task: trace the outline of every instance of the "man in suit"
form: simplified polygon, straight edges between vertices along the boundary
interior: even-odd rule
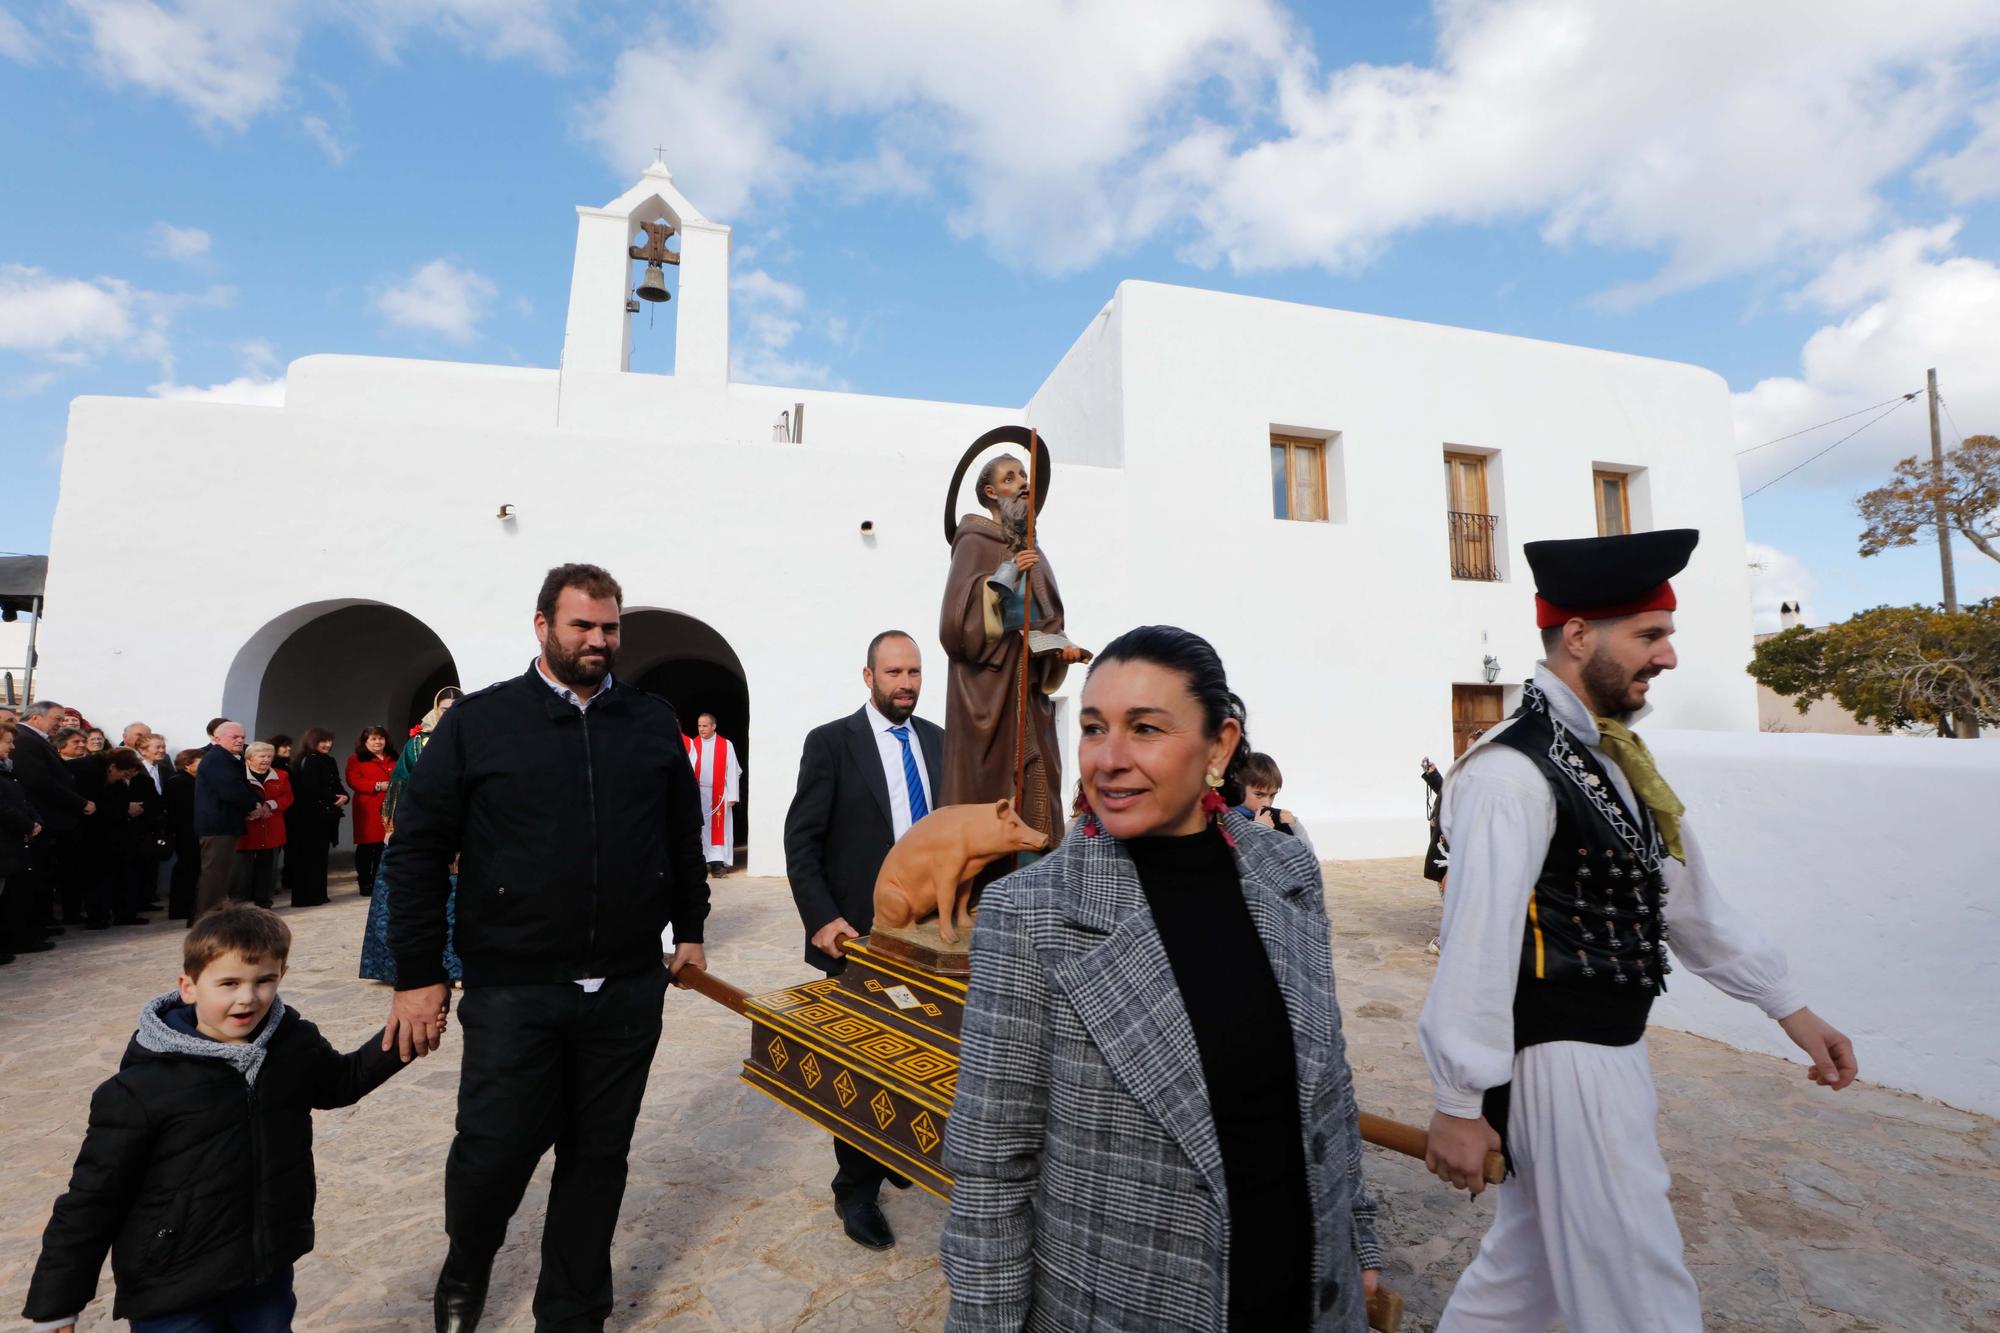
[[[923,673],[918,645],[906,632],[888,629],[871,640],[862,677],[870,697],[856,713],[814,729],[805,739],[797,789],[785,823],[786,870],[806,934],[805,961],[833,975],[845,968],[841,945],[873,928],[875,878],[891,846],[934,806],[943,770],[943,729],[914,715]],[[877,1200],[884,1179],[906,1189],[908,1181],[842,1140],[835,1140],[838,1171],[831,1185],[845,1235],[868,1249],[887,1249],[895,1238]]]
[[[44,920],[53,923],[57,890],[62,891],[65,920],[80,925],[83,915],[81,880],[66,876],[60,861],[61,850],[95,807],[78,790],[76,777],[50,738],[64,726],[66,709],[57,702],[39,699],[26,706],[13,757],[15,773],[42,827],[29,846],[39,910]]]

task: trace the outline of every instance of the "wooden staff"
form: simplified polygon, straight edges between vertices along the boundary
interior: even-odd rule
[[[1033,580],[1032,569],[1024,573],[1024,604],[1020,662],[1017,686],[1017,719],[1014,809],[1023,819],[1027,819],[1025,777],[1032,652]],[[1038,472],[1038,432],[1031,427],[1028,466],[1026,550],[1035,551],[1036,503]]]

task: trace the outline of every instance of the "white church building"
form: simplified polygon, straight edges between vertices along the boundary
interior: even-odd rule
[[[330,725],[344,754],[363,724],[403,733],[444,683],[476,688],[527,668],[534,594],[546,568],[577,559],[606,565],[624,584],[627,621],[618,675],[718,717],[743,754],[748,869],[783,873],[782,826],[806,730],[860,706],[863,647],[887,626],[915,634],[931,677],[922,713],[942,719],[945,663],[935,635],[947,558],[943,491],[960,452],[994,426],[1032,424],[1056,459],[1040,537],[1065,591],[1071,637],[1090,648],[1141,622],[1181,623],[1215,642],[1250,710],[1250,736],[1284,767],[1285,795],[1328,857],[1415,855],[1424,845],[1419,759],[1448,760],[1463,740],[1510,709],[1538,654],[1524,541],[1687,525],[1704,536],[1682,585],[1681,668],[1661,690],[1655,727],[1754,732],[1748,572],[1726,384],[1699,367],[1389,318],[1143,282],[1122,283],[1025,405],[957,404],[745,384],[730,380],[730,229],[701,215],[658,163],[606,207],[580,207],[562,364],[550,369],[315,354],[291,363],[282,407],[82,397],[72,407],[52,542],[40,686],[110,726],[142,718],[178,745],[198,743],[209,716],[231,715],[259,735]],[[635,240],[657,220],[678,234],[673,375],[631,372]],[[1075,671],[1060,705],[1073,769]],[[168,540],[130,514],[181,514]]]

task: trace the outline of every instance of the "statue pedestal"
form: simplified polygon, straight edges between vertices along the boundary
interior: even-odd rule
[[[921,926],[890,939],[886,931],[845,944],[848,965],[841,974],[746,1000],[745,1013],[751,1020],[751,1044],[742,1076],[750,1085],[938,1196],[948,1198],[952,1183],[941,1162],[942,1136],[955,1092],[966,981],[907,960],[926,947]],[[947,966],[966,955],[941,944],[932,925],[928,945]]]
[[[939,977],[963,981],[971,976],[969,949],[970,927],[960,932],[957,944],[945,944],[938,930],[936,917],[911,926],[902,928],[877,927],[865,942],[869,953],[891,963],[899,963]]]

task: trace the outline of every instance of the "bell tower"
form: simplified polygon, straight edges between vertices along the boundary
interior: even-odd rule
[[[725,383],[729,373],[729,227],[708,221],[677,189],[664,161],[655,160],[631,189],[601,208],[577,206],[578,228],[562,362],[564,372],[622,372],[629,369],[632,333],[628,302],[634,303],[635,264],[647,263],[645,286],[658,264],[675,262],[665,245],[669,236],[678,236],[679,291],[674,318],[674,377]],[[633,255],[646,252],[667,257],[648,260]]]

